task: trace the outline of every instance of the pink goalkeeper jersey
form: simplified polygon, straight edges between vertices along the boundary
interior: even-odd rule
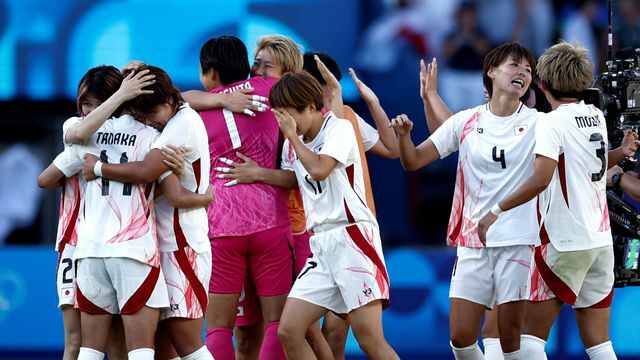
[[[242,236],[289,224],[289,220],[284,191],[278,187],[260,183],[238,185],[226,187],[224,185],[230,179],[221,179],[211,176],[215,200],[208,209],[209,227],[209,237],[232,236]],[[215,109],[200,112],[208,134],[211,168],[229,166],[219,160],[222,156],[235,161],[242,161],[235,153],[239,152],[249,157],[265,168],[275,168],[277,155],[279,127],[276,119],[270,111],[257,112],[255,117],[234,113],[226,109]],[[212,93],[229,93],[246,88],[253,88],[253,94],[268,97],[271,87],[277,79],[256,77],[251,79],[216,88]]]

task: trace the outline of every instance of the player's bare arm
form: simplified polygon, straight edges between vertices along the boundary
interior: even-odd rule
[[[304,167],[314,180],[321,181],[326,179],[337,165],[339,161],[329,156],[316,154],[305,146],[296,133],[296,124],[294,118],[284,109],[280,110],[272,109],[280,126],[281,130],[292,146],[298,158]]]
[[[480,239],[483,244],[486,244],[486,234],[490,227],[497,219],[500,213],[509,210],[525,203],[534,198],[546,189],[551,181],[554,171],[557,166],[557,161],[541,155],[537,155],[534,164],[534,173],[516,190],[502,200],[498,202],[497,207],[492,208],[478,223],[478,230]]]
[[[195,193],[186,189],[180,184],[179,179],[175,174],[171,174],[160,182],[160,187],[162,192],[166,197],[170,205],[176,208],[193,208],[208,207],[214,199],[212,190],[210,185],[205,194]]]
[[[314,59],[316,62],[319,71],[325,81],[330,89],[331,93],[328,99],[326,99],[325,107],[329,110],[333,112],[337,117],[342,118],[344,117],[343,108],[342,89],[340,84],[336,77],[332,74],[318,56],[314,54]]]
[[[222,162],[228,165],[228,167],[215,167],[216,177],[223,179],[229,179],[231,180],[223,185],[228,186],[232,186],[237,184],[250,183],[254,183],[258,182],[280,187],[284,189],[295,189],[299,187],[294,172],[287,170],[266,168],[262,167],[252,159],[237,151],[236,154],[243,162],[234,161],[226,158],[219,158]]]
[[[626,157],[630,156],[634,156],[640,144],[640,141],[638,141],[638,135],[634,133],[631,129],[627,130],[623,139],[619,147],[608,152],[608,168],[612,168],[618,164]]]
[[[423,100],[423,104],[427,125],[430,132],[431,133],[435,132],[447,119],[453,115],[451,111],[444,102],[437,91],[437,81],[438,67],[436,58],[433,58],[430,64],[425,64],[424,60],[420,60],[420,95]]]
[[[123,103],[140,95],[154,93],[150,90],[144,90],[145,87],[154,83],[155,75],[148,75],[149,70],[144,70],[134,74],[133,71],[125,77],[119,89],[105,101],[87,115],[83,121],[69,128],[65,135],[65,141],[69,143],[84,144]]]
[[[406,171],[414,171],[438,159],[439,158],[439,154],[433,142],[429,139],[426,140],[416,147],[411,139],[410,133],[413,127],[413,123],[406,115],[402,114],[394,118],[391,122],[391,126],[397,135],[398,139],[399,148],[401,163],[403,167]]]
[[[386,113],[380,104],[379,98],[366,84],[359,79],[353,69],[349,67],[349,73],[359,92],[361,97],[368,107],[377,129],[380,136],[379,140],[369,151],[380,156],[391,159],[395,159],[399,157],[398,142],[394,132],[390,127],[390,121]]]
[[[146,156],[143,161],[124,163],[126,164],[101,164],[101,169],[102,177],[113,180],[122,182],[139,183],[148,183],[156,180],[164,173],[171,169],[163,162],[162,150],[158,149],[152,149]],[[93,155],[87,154],[83,162],[83,176],[88,180],[92,180],[96,178],[96,164],[99,159]]]
[[[240,113],[244,113],[250,116],[255,116],[255,111],[262,112],[266,111],[268,107],[268,99],[262,96],[252,94],[253,90],[252,88],[238,90],[228,94],[222,93],[214,93],[198,90],[191,90],[182,93],[183,98],[189,103],[190,107],[198,111],[203,111],[218,108],[225,108],[233,112]]]
[[[54,189],[59,187],[63,185],[63,180],[65,177],[64,173],[57,168],[54,164],[51,164],[39,175],[37,183],[40,188],[47,189]]]

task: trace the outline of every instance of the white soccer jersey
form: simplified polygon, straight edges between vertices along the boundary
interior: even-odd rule
[[[77,168],[67,168],[64,164],[65,160],[71,155],[70,144],[65,141],[65,137],[68,130],[71,126],[81,123],[82,118],[78,117],[71,117],[64,122],[62,129],[63,134],[62,139],[66,149],[54,159],[53,163],[58,169],[65,168],[68,173],[65,173],[64,186],[63,184],[60,203],[58,224],[55,248],[56,251],[60,251],[61,244],[77,245],[77,222],[81,203],[81,199],[85,189],[86,183],[83,177],[76,175],[81,169],[80,164],[76,164]]]
[[[362,167],[356,137],[351,123],[347,120],[337,118],[333,113],[329,112],[324,116],[324,122],[317,136],[305,146],[317,154],[330,156],[338,161],[337,166],[325,180],[319,181],[312,178],[297,157],[290,142],[286,139],[283,146],[282,163],[282,169],[295,171],[296,177],[301,190],[307,223],[307,229],[317,231],[358,222],[377,223],[374,216],[365,204],[365,194]]]
[[[63,123],[62,132],[62,140],[63,144],[67,145],[71,145],[71,143],[67,142],[66,139],[66,134],[69,129],[73,126],[78,124],[82,121],[82,117],[72,117],[68,119]]]
[[[207,133],[202,120],[198,114],[186,104],[185,104],[168,123],[152,147],[160,149],[169,144],[186,148],[184,173],[180,178],[181,185],[188,190],[202,194],[206,192],[210,182],[210,157]],[[208,220],[205,208],[185,209],[176,209],[169,204],[165,196],[160,196],[155,201],[158,235],[161,252],[177,251],[179,245],[188,245],[200,254],[211,249],[208,237]],[[169,171],[161,176],[161,180],[172,173]]]
[[[535,153],[556,160],[558,164],[548,188],[540,195],[540,209],[543,225],[540,235],[542,242],[550,241],[558,251],[573,251],[591,249],[612,244],[612,239],[606,197],[606,179],[608,140],[605,119],[601,111],[592,105],[581,103],[561,104],[556,110],[542,117],[537,126]]]
[[[515,112],[507,117],[494,116],[489,109],[489,104],[485,104],[455,114],[441,125],[430,137],[442,159],[455,151],[459,151],[454,195],[447,233],[447,244],[451,246],[482,247],[478,234],[477,225],[482,216],[490,211],[491,206],[507,194],[517,189],[533,172],[534,127],[539,113],[520,104]],[[487,247],[536,244],[538,236],[538,227],[535,211],[535,199],[501,215],[487,233]]]
[[[362,137],[362,142],[363,148],[365,152],[369,151],[379,140],[380,136],[378,132],[375,128],[370,125],[356,113],[354,111],[358,123],[358,127]]]
[[[155,232],[155,216],[153,212],[153,184],[131,184],[100,178],[87,183],[80,211],[78,229],[78,244],[73,258],[103,257],[128,257],[155,266],[159,266],[158,245]],[[158,135],[157,131],[137,121],[131,116],[125,115],[118,118],[111,118],[92,136],[86,146],[70,146],[71,154],[64,162],[60,162],[55,165],[65,174],[80,168],[85,153],[97,154],[103,163],[123,163],[133,161],[142,161],[148,152]]]

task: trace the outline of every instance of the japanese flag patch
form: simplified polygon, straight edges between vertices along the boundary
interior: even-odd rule
[[[518,125],[514,126],[514,135],[517,135],[515,136],[521,135],[527,132],[528,126],[528,124],[524,124],[522,125]]]

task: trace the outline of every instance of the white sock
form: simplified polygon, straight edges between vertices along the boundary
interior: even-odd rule
[[[532,335],[525,334],[521,336],[520,350],[521,358],[523,360],[534,360],[547,359],[544,348],[547,342],[537,337]]]
[[[456,360],[484,360],[484,356],[482,352],[479,347],[477,342],[470,346],[462,348],[456,348],[450,341],[450,345],[453,351]]]
[[[521,359],[520,350],[517,350],[509,353],[505,353],[503,354],[504,360],[519,360]]]
[[[103,352],[98,351],[94,349],[84,347],[80,347],[79,351],[78,360],[103,360],[105,355]]]
[[[484,360],[504,360],[500,342],[499,338],[483,338],[484,356]]]
[[[202,346],[201,348],[186,356],[182,357],[181,356],[181,360],[214,360],[213,356],[211,354],[207,348],[206,346]]]
[[[169,359],[170,360],[181,360],[181,358],[180,357],[177,357]]]
[[[608,341],[601,344],[591,347],[586,350],[590,360],[616,360],[617,358],[615,353],[613,349],[611,341]]]
[[[139,348],[134,350],[133,350],[128,353],[128,360],[154,360],[154,357],[155,353],[154,349],[148,348]]]

